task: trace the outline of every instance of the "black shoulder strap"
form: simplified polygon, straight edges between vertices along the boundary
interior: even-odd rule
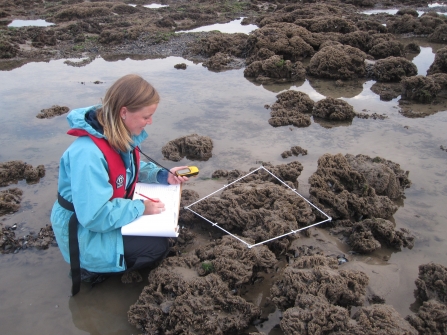
[[[134,150],[132,150],[133,158],[134,172],[135,172],[132,180],[129,184],[129,186],[126,190],[125,197],[125,199],[131,199],[133,195],[135,188],[136,182],[138,181],[139,165],[139,153],[134,146]]]
[[[72,282],[72,296],[76,295],[80,290],[81,279],[80,258],[77,230],[78,226],[78,220],[72,203],[66,200],[58,193],[58,201],[61,206],[65,209],[74,212],[70,218],[69,223],[69,244],[70,262]]]

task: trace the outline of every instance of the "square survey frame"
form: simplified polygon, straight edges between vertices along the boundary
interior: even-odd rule
[[[211,224],[211,225],[216,227],[243,243],[249,248],[251,248],[286,236],[318,225],[333,219],[309,201],[296,191],[296,189],[292,188],[284,182],[263,166],[260,167],[252,171],[228,184],[223,187],[200,199],[189,205],[183,208],[192,212],[196,215],[202,218]],[[297,195],[303,199],[327,218],[321,221],[299,229],[290,231],[290,232],[268,239],[257,243],[251,244],[236,236],[230,232],[221,227],[218,223],[215,223],[191,209],[191,205],[192,206],[209,197],[218,192],[219,192],[233,184],[254,173],[260,170],[264,170],[272,176]]]

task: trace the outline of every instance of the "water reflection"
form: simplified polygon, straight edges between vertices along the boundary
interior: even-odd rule
[[[398,9],[378,9],[376,10],[368,10],[360,12],[363,13],[361,14],[371,15],[384,13],[392,15],[395,15],[398,11]]]
[[[280,93],[287,90],[294,90],[302,92],[308,94],[311,99],[315,102],[325,98],[325,96],[316,91],[310,84],[309,80],[307,78],[302,82],[291,82],[272,84],[262,84],[253,80],[249,78],[244,78],[248,81],[257,86],[262,87],[267,90],[276,94]],[[270,102],[272,103],[276,101]]]
[[[375,10],[370,10],[362,11],[361,14],[371,15],[378,14],[387,14],[394,15],[400,10],[398,9],[379,9]],[[422,11],[417,11],[418,15],[420,16],[424,14],[426,12]]]
[[[418,75],[422,75],[425,76],[427,75],[427,71],[430,66],[433,62],[435,57],[435,52],[434,54],[431,47],[420,47],[421,51],[417,56],[412,59],[412,61],[417,67],[418,71]]]
[[[24,27],[31,26],[46,27],[51,26],[56,24],[40,19],[36,19],[38,20],[13,20],[9,25],[8,23],[8,27]]]
[[[0,71],[9,71],[20,67],[28,62],[29,61],[21,60],[8,60],[0,62]]]
[[[190,32],[206,32],[213,31],[217,30],[223,33],[243,33],[248,34],[252,31],[258,28],[256,25],[251,24],[245,25],[240,24],[244,18],[240,18],[229,22],[224,24],[215,24],[196,28],[191,30],[182,31],[178,31],[175,33]]]
[[[363,91],[355,97],[349,98],[342,98],[348,103],[353,106],[354,110],[359,113],[360,112],[377,113],[377,114],[389,116],[397,107],[399,98],[395,98],[387,101],[381,100],[380,96],[374,92],[371,88],[376,82],[371,79],[363,84]],[[382,121],[372,120],[371,118],[370,122],[380,122]]]
[[[65,134],[68,127],[65,116],[42,120],[35,118],[40,110],[56,104],[73,108],[99,103],[107,88],[118,78],[127,73],[139,73],[160,91],[161,101],[152,126],[148,127],[149,138],[143,144],[143,151],[167,167],[180,164],[164,160],[161,151],[162,145],[178,137],[195,133],[213,138],[213,156],[209,161],[197,163],[184,159],[179,163],[199,166],[202,179],[193,180],[187,187],[204,196],[219,188],[209,177],[217,169],[236,169],[247,171],[262,161],[276,165],[298,159],[294,157],[283,159],[280,153],[297,144],[308,150],[308,155],[298,158],[304,168],[300,178],[300,194],[306,194],[308,179],[316,169],[318,160],[325,153],[360,154],[383,157],[399,164],[402,169],[410,171],[411,187],[406,190],[405,206],[400,207],[393,219],[397,227],[412,229],[419,238],[414,249],[391,254],[388,262],[372,269],[369,263],[360,263],[371,277],[370,284],[373,291],[386,293],[387,303],[392,305],[404,316],[411,312],[409,308],[414,301],[413,292],[419,265],[429,261],[445,263],[439,250],[445,250],[447,210],[444,197],[447,174],[444,151],[440,150],[440,145],[446,146],[447,113],[442,112],[423,118],[414,119],[402,116],[397,100],[383,101],[371,90],[374,80],[360,81],[358,86],[340,87],[314,80],[280,85],[257,85],[244,78],[242,69],[217,73],[209,71],[202,66],[178,57],[137,60],[124,56],[109,62],[99,57],[83,67],[66,66],[64,60],[28,63],[16,68],[0,72],[0,93],[2,97],[2,125],[0,155],[2,162],[19,159],[33,165],[44,164],[48,172],[38,185],[17,184],[24,192],[23,199],[33,204],[12,215],[2,217],[4,226],[20,222],[26,230],[37,229],[47,222],[57,187],[57,167],[60,156],[73,139]],[[124,288],[119,281],[107,282],[77,301],[68,298],[70,282],[65,264],[57,250],[41,252],[38,264],[31,266],[24,261],[33,258],[28,251],[0,258],[1,286],[8,289],[0,290],[2,326],[8,333],[17,334],[32,332],[43,334],[51,333],[56,329],[68,334],[81,334],[102,328],[102,334],[119,334],[128,328],[126,314],[131,300],[137,296],[138,290]],[[264,106],[275,102],[277,93],[289,89],[298,90],[308,94],[312,100],[319,101],[328,95],[340,97],[352,105],[356,113],[365,110],[389,116],[386,120],[355,119],[348,124],[328,127],[326,122],[315,121],[307,128],[285,127],[274,128],[267,123],[271,113]],[[396,276],[384,283],[377,281],[385,270]],[[188,66],[184,72],[173,68],[179,62]],[[93,321],[81,313],[86,310],[94,317]]]
[[[117,55],[113,54],[105,54],[107,55],[102,55],[101,58],[108,62],[112,62],[123,61],[127,59],[134,60],[141,60],[139,61],[154,59],[161,59],[161,57],[135,54],[121,54]]]
[[[296,90],[308,94],[311,99],[316,102],[320,100],[325,98],[325,96],[316,91],[310,84],[309,80],[307,78],[304,83],[300,86],[291,86],[290,89]]]
[[[435,7],[445,7],[445,5],[441,3],[433,2],[435,3],[428,4],[429,9],[430,8]]]
[[[360,94],[363,90],[363,85],[368,79],[364,78],[356,80],[342,81],[327,80],[318,78],[313,78],[309,77],[308,80],[311,87],[317,92],[323,96],[327,97],[338,98],[352,98]]]
[[[169,5],[155,4],[151,4],[147,5],[143,5],[143,7],[149,8],[153,8],[157,9],[155,8],[169,7]]]
[[[91,335],[127,335],[137,330],[127,322],[127,313],[123,313],[123,306],[128,308],[135,302],[147,281],[147,279],[140,283],[122,285],[119,276],[111,278],[97,286],[92,288],[87,284],[82,283],[81,292],[75,297],[70,297],[68,301],[68,306],[72,316],[73,324],[79,330],[84,331]],[[147,272],[143,278],[147,278]]]
[[[245,77],[246,80],[257,86],[263,87],[265,89],[271,92],[278,93],[287,90],[291,89],[292,86],[298,87],[304,84],[305,80],[298,82],[293,82],[273,83],[261,83],[257,81],[253,78],[249,78]]]
[[[370,88],[371,91],[380,96],[380,100],[387,101],[391,101],[394,99],[399,98],[402,92],[402,88],[400,84],[401,83],[396,82],[388,83],[383,83],[375,82]]]
[[[313,116],[313,118],[312,116],[314,122],[324,128],[330,129],[336,127],[347,127],[351,125],[352,125],[352,121],[333,121]]]
[[[169,5],[155,4],[151,4],[147,5],[143,5],[143,7],[154,9],[166,7],[169,7]],[[129,6],[135,7],[138,5],[134,4],[129,4]]]
[[[447,101],[443,100],[439,101],[435,100],[432,104],[424,104],[413,102],[404,101],[400,101],[399,104],[400,109],[399,112],[403,115],[409,118],[423,118],[437,113],[442,112],[447,110]]]

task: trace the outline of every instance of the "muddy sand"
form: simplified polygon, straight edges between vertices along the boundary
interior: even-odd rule
[[[447,96],[447,47],[439,49],[426,75],[419,75],[411,59],[421,51],[417,44],[402,42],[401,36],[415,36],[439,43],[447,43],[447,18],[428,7],[425,1],[386,3],[371,1],[256,1],[161,1],[166,6],[155,10],[144,7],[147,3],[141,0],[127,2],[70,0],[59,2],[2,1],[0,13],[0,66],[2,70],[14,69],[28,62],[71,58],[65,62],[69,66],[84,66],[95,59],[181,56],[202,64],[212,72],[243,68],[246,79],[263,84],[308,81],[320,78],[332,80],[336,86],[351,85],[366,78],[378,81],[372,89],[384,101],[400,97],[403,117],[417,118],[444,110]],[[401,315],[382,297],[371,291],[367,274],[359,270],[344,267],[350,258],[312,245],[297,246],[296,241],[309,237],[309,229],[248,249],[235,238],[223,234],[189,211],[182,209],[180,219],[183,228],[169,257],[149,273],[148,284],[128,312],[129,322],[145,334],[257,334],[251,329],[267,320],[266,311],[275,308],[282,312],[278,326],[283,334],[445,334],[447,330],[447,267],[429,262],[420,266],[418,277],[413,279],[417,288],[415,295],[420,304],[414,315]],[[322,227],[340,239],[353,253],[368,254],[385,246],[402,253],[414,246],[415,237],[410,230],[397,227],[393,220],[397,202],[404,198],[406,189],[411,187],[408,167],[402,167],[387,158],[348,154],[325,154],[319,158],[317,169],[309,179],[309,199],[292,196],[286,186],[265,172],[253,174],[212,197],[193,205],[195,211],[244,240],[254,243],[306,227],[322,218],[321,212],[308,204],[309,200],[333,219]],[[308,127],[313,120],[318,123],[351,122],[354,117],[386,119],[385,115],[358,113],[345,101],[328,97],[315,103],[306,93],[293,91],[281,92],[272,106],[269,124],[274,127]],[[46,174],[43,166],[33,167],[21,160],[1,163],[1,179],[0,211],[4,216],[20,209],[21,191],[17,181],[37,182]],[[166,159],[178,161],[185,157],[191,160],[206,161],[212,156],[213,138],[192,134],[167,142],[162,151]],[[45,225],[39,232],[20,238],[15,237],[15,227],[2,227],[0,247],[3,253],[17,253],[31,247],[44,249],[55,243],[50,226]],[[244,16],[243,23],[259,26],[252,34],[198,33],[174,33],[213,23],[225,23]],[[285,164],[264,166],[291,188],[297,188],[303,165],[297,160]],[[260,306],[245,298],[253,286],[262,281],[271,285],[266,305]],[[7,28],[14,19],[43,19],[54,24],[47,27]],[[250,171],[216,170],[211,177],[231,183]],[[42,110],[36,117],[51,118],[66,113],[69,109],[48,102],[50,108]],[[361,10],[391,7],[399,7],[397,14],[363,15]],[[195,191],[183,190],[182,206],[190,205],[200,198]],[[282,153],[283,158],[307,154],[307,150],[296,145]],[[212,241],[196,246],[195,239],[212,234]],[[435,106],[428,112],[414,106],[421,105]],[[127,281],[142,279],[136,274],[127,276]],[[186,70],[186,64],[176,64],[176,68]]]

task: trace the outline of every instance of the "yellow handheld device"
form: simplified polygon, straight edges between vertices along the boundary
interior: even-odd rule
[[[199,169],[195,166],[188,166],[188,168],[181,169],[176,171],[177,176],[181,176],[190,177],[198,175],[199,171]]]

